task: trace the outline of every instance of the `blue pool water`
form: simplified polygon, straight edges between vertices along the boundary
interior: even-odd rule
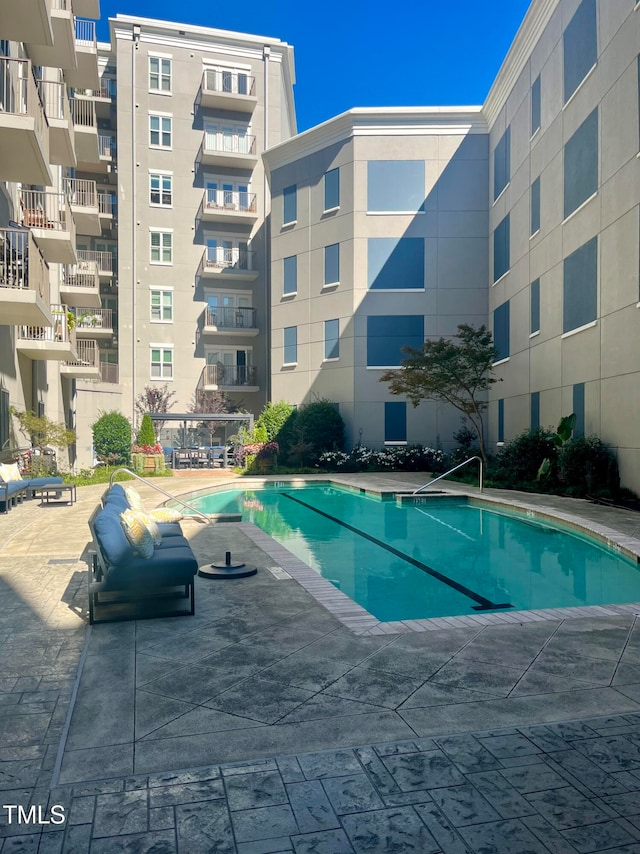
[[[498,610],[507,605],[512,610],[567,607],[640,601],[640,568],[637,562],[585,536],[570,533],[553,524],[489,509],[466,500],[431,499],[421,504],[398,505],[394,500],[385,500],[322,484],[298,488],[279,484],[256,490],[226,490],[193,499],[192,504],[205,513],[241,513],[244,520],[254,523],[359,604],[383,621],[459,615]]]

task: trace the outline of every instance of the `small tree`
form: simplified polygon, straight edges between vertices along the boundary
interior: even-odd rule
[[[189,411],[193,413],[212,414],[233,413],[238,411],[239,404],[236,404],[230,400],[227,394],[219,390],[212,390],[208,391],[200,391],[194,392],[189,408]],[[203,421],[198,424],[198,428],[207,432],[209,445],[213,445],[213,440],[218,429],[226,423],[222,421]]]
[[[283,429],[289,420],[293,417],[296,410],[293,405],[282,400],[276,403],[267,402],[256,422],[256,426],[261,425],[266,429],[267,441],[278,441],[279,434]]]
[[[156,437],[153,425],[153,423],[149,414],[145,413],[143,416],[140,428],[137,435],[136,444],[139,446],[154,446],[156,443]]]
[[[116,410],[100,414],[98,419],[92,424],[93,440],[95,452],[98,458],[105,463],[118,465],[122,464],[127,465],[130,461],[132,434],[131,425],[126,417],[121,413]]]
[[[344,422],[335,403],[325,399],[320,399],[304,405],[299,409],[293,427],[294,436],[290,446],[291,456],[302,465],[307,464],[315,464],[324,451],[339,451],[343,450],[345,438]]]
[[[166,384],[158,386],[154,385],[145,386],[142,392],[136,397],[135,404],[135,410],[137,415],[141,418],[147,413],[160,414],[168,412],[175,404],[173,398],[177,395],[175,390],[169,390],[169,385]],[[164,427],[165,422],[157,419],[155,423],[158,436]]]
[[[415,408],[423,399],[449,403],[467,417],[477,438],[481,457],[486,462],[483,414],[487,407],[486,394],[490,387],[499,380],[491,375],[493,364],[498,359],[498,352],[493,343],[491,332],[483,325],[478,328],[460,323],[455,340],[442,338],[426,341],[421,349],[402,348],[408,355],[401,368],[387,372],[380,377],[380,382],[388,382],[391,393],[395,395],[405,394]]]
[[[20,432],[31,441],[32,446],[43,446],[50,445],[56,448],[67,448],[76,442],[76,434],[74,430],[68,428],[62,423],[52,421],[46,415],[38,416],[32,411],[21,412],[12,407],[11,414],[18,420]]]

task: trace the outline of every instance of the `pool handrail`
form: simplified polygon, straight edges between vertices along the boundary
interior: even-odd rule
[[[146,485],[151,487],[162,494],[186,507],[202,519],[197,520],[202,521],[207,524],[212,524],[212,519],[187,502],[163,489],[145,478],[125,467],[119,467],[111,473],[109,481],[109,488],[113,486],[115,475],[122,472],[126,473],[141,481]]]
[[[411,495],[416,495],[433,484],[442,479],[471,462],[475,460],[479,461],[479,492],[483,493],[483,483],[484,461],[480,456],[473,456],[430,481],[412,492]]]

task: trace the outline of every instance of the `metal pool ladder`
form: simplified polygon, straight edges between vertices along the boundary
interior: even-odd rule
[[[478,456],[473,456],[430,481],[412,492],[411,495],[416,495],[438,481],[444,478],[450,474],[465,466],[469,463],[475,461],[479,461],[479,492],[482,493],[483,489],[484,464],[482,458]]]
[[[125,467],[121,467],[114,470],[111,474],[109,481],[109,488],[113,486],[115,475],[121,472],[125,472],[169,498],[186,507],[199,517],[198,521],[201,521],[207,524],[211,524],[211,518],[184,500],[170,493],[153,483],[149,479],[142,477],[134,472]]]

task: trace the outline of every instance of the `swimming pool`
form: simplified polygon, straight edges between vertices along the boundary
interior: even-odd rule
[[[530,610],[640,601],[640,568],[637,561],[585,535],[565,530],[560,525],[457,498],[431,498],[420,504],[404,504],[332,485],[316,484],[300,487],[278,483],[258,489],[226,489],[190,499],[193,505],[206,514],[242,514],[243,520],[252,522],[381,621],[404,620],[506,610]]]

